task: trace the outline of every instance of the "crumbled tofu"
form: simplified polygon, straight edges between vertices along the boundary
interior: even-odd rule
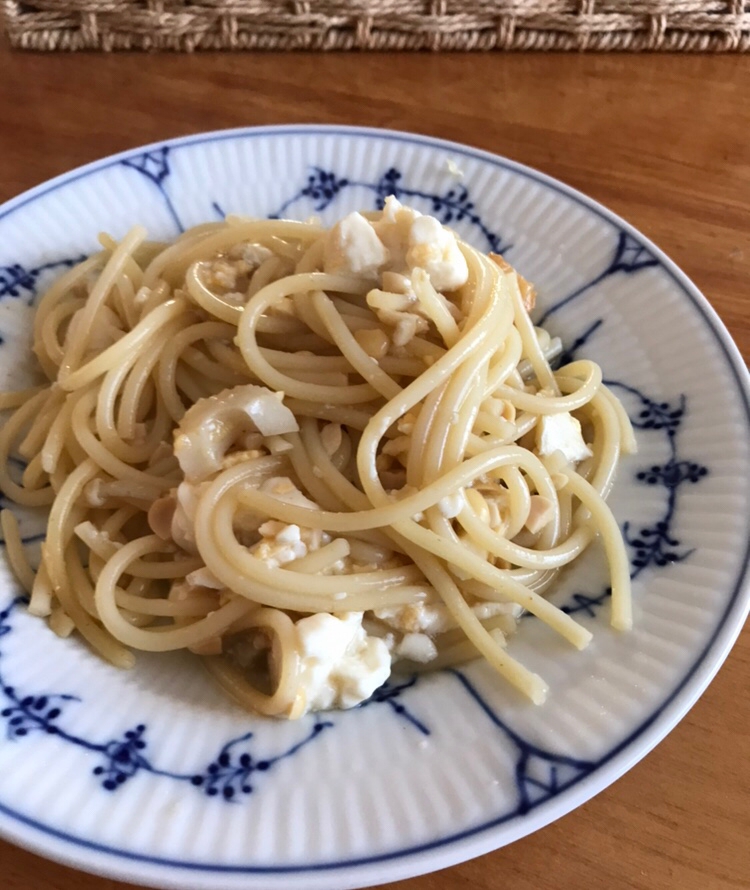
[[[401,204],[396,197],[392,195],[385,198],[382,216],[373,223],[373,228],[389,252],[390,257],[389,270],[403,273],[407,267],[406,260],[406,252],[408,248],[411,227],[414,221],[422,215],[413,208]]]
[[[212,263],[210,269],[211,283],[228,290],[233,290],[237,284],[237,270],[234,265],[220,258]]]
[[[264,562],[268,567],[275,568],[305,556],[308,552],[307,542],[303,541],[300,527],[294,524],[288,524],[275,520],[269,520],[260,525],[258,530],[261,535],[261,540],[250,548],[250,552],[256,557]]]
[[[384,607],[373,611],[374,616],[396,630],[408,633],[426,633],[432,635],[441,633],[456,625],[444,603],[414,603],[403,606],[396,606]]]
[[[237,246],[239,257],[251,268],[257,268],[264,262],[271,257],[275,255],[271,249],[263,245],[256,243],[245,243]]]
[[[397,347],[403,347],[408,343],[419,333],[424,331],[427,326],[423,318],[411,312],[404,312],[400,313],[394,313],[400,316],[397,321],[392,336],[393,345]]]
[[[320,529],[301,528],[272,520],[264,520],[263,516],[244,510],[236,519],[238,540],[250,547],[256,556],[267,561],[269,565],[277,566],[317,549],[330,541],[330,536]],[[198,500],[202,491],[210,482],[195,483],[183,482],[170,494],[175,502],[169,530],[172,540],[189,553],[197,553],[194,532],[194,523]],[[288,477],[272,477],[262,482],[258,490],[286,503],[314,510],[319,509],[318,505],[306,497]],[[198,582],[197,577],[194,582],[209,587],[224,587],[217,581],[213,583],[209,580]]]
[[[300,526],[293,524],[286,525],[277,521],[270,521],[260,526],[259,532],[264,535],[269,533],[268,528],[273,525],[273,530],[269,532],[275,537],[276,542],[286,545],[297,545],[301,540]]]
[[[592,452],[583,440],[580,422],[568,412],[542,416],[537,426],[537,451],[540,456],[548,456],[557,451],[561,452],[568,462],[575,463],[592,456]]]
[[[468,281],[468,267],[454,234],[444,227],[436,218],[422,214],[412,208],[403,206],[393,195],[385,199],[382,217],[371,226],[390,253],[387,273],[395,273],[401,278],[389,277],[382,282],[385,289],[395,293],[407,294],[412,292],[411,284],[407,285],[408,275],[414,268],[421,268],[426,271],[434,288],[439,292],[454,290]]]
[[[254,448],[250,449],[234,450],[224,455],[221,461],[221,469],[224,470],[248,461],[255,460],[260,457],[265,456],[269,453],[271,447],[267,448]]]
[[[389,338],[366,330],[354,334],[367,354],[382,359],[392,345],[395,350],[402,349],[417,335],[427,331],[430,321],[417,300],[413,277],[418,273],[426,276],[441,300],[443,292],[454,290],[468,281],[468,267],[455,235],[434,218],[402,205],[393,195],[386,199],[381,217],[372,223],[359,213],[350,214],[332,229],[326,240],[323,265],[326,272],[352,274],[371,279],[381,285],[372,289],[367,295],[367,302],[381,323],[393,329]],[[460,314],[458,308],[448,301],[445,306],[455,320]]]
[[[421,216],[413,222],[410,233],[409,246],[406,257],[407,263],[411,268],[422,268],[426,271],[435,290],[441,293],[454,290],[466,283],[468,279],[468,267],[454,234],[442,226],[438,220],[430,216]]]
[[[335,708],[352,708],[371,696],[373,692],[387,680],[391,669],[391,657],[386,644],[382,639],[368,635],[362,626],[363,612],[353,612],[338,617],[324,612],[300,619],[296,624],[300,662],[300,682],[305,696],[304,713]]]
[[[415,414],[411,413],[406,413],[397,423],[397,427],[398,431],[405,435],[411,435],[417,418]]]
[[[219,293],[224,301],[239,306],[243,306],[247,299],[246,290],[251,274],[266,260],[274,255],[270,249],[258,243],[243,242],[232,247],[226,256],[221,254],[212,260],[201,264],[201,275],[206,286]]]
[[[437,657],[437,648],[434,642],[428,635],[420,633],[406,633],[395,649],[395,653],[396,657],[410,660],[421,663],[426,663]]]
[[[492,397],[488,397],[482,402],[481,409],[496,417],[510,422],[514,422],[516,418],[516,408],[511,402],[503,399]]]
[[[292,544],[284,544],[275,538],[264,538],[249,549],[252,555],[259,559],[269,568],[277,568],[307,555],[307,546],[300,540]]]
[[[503,603],[491,601],[482,601],[472,606],[472,610],[477,617],[483,621],[501,615],[507,615],[513,618],[519,618],[523,611],[522,607],[515,603]]]
[[[258,530],[262,539],[251,546],[250,551],[253,555],[262,560],[270,567],[276,567],[300,558],[330,542],[330,536],[322,530],[303,527],[274,520],[268,520],[259,525]],[[260,491],[288,504],[316,510],[320,507],[303,494],[288,477],[274,477],[263,482],[259,488]]]
[[[357,211],[345,217],[332,228],[325,242],[324,255],[324,271],[334,274],[351,274],[376,280],[382,267],[388,262],[389,254],[370,223]]]
[[[396,631],[406,635],[426,635],[433,637],[455,627],[456,623],[444,603],[415,603],[403,606],[385,607],[373,611],[373,616]],[[517,604],[486,601],[480,601],[471,606],[473,612],[481,621],[502,614],[506,614],[512,617],[518,617],[522,610]]]
[[[442,516],[448,519],[453,519],[460,513],[465,503],[464,495],[461,490],[453,494],[445,496],[439,500],[437,505]]]
[[[535,534],[542,530],[552,519],[555,513],[554,503],[546,497],[537,494],[530,496],[530,507],[528,516],[525,523],[525,527],[532,533]]]

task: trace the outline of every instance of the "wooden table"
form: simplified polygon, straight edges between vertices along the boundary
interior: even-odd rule
[[[532,165],[588,193],[628,219],[669,253],[707,295],[747,357],[750,353],[750,138],[750,59],[738,57],[531,55],[352,55],[52,56],[12,54],[0,46],[0,202],[48,178],[101,156],[155,140],[220,127],[295,122],[353,123],[409,130],[466,142]],[[397,890],[437,890],[609,888],[724,890],[749,886],[750,851],[750,632],[747,627],[717,679],[679,727],[644,761],[613,786],[567,817],[510,847],[439,873],[391,885]],[[7,890],[111,890],[127,885],[77,873],[0,842],[0,886]]]

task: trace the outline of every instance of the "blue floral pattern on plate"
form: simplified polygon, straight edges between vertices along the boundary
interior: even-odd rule
[[[369,702],[347,714],[327,715],[321,723],[313,716],[300,730],[299,741],[270,755],[256,748],[257,737],[244,732],[217,746],[213,755],[190,770],[173,771],[159,762],[160,726],[133,720],[99,739],[73,733],[81,695],[36,689],[14,681],[12,650],[20,602],[14,599],[0,615],[0,732],[4,727],[8,743],[24,747],[26,740],[43,734],[96,755],[88,767],[91,784],[109,794],[157,776],[219,801],[235,802],[261,784],[271,783],[274,765],[304,752],[326,749],[346,722],[362,721],[375,710],[403,724],[405,735],[427,745],[442,731],[419,693],[427,681],[414,678],[396,679],[376,692]],[[641,440],[667,443],[668,457],[642,465],[635,472],[636,483],[664,493],[664,507],[655,517],[624,525],[634,578],[646,572],[669,572],[672,566],[697,554],[700,541],[686,540],[676,531],[684,489],[712,478],[707,467],[683,449],[679,434],[688,424],[692,392],[649,393],[628,381],[608,381],[626,395]],[[286,214],[298,217],[332,208],[352,187],[369,192],[376,209],[391,192],[450,224],[463,223],[480,247],[512,254],[513,244],[492,226],[497,216],[471,181],[448,181],[444,189],[427,190],[396,162],[384,164],[366,176],[343,175],[329,160],[300,169],[298,184],[283,201],[270,203],[275,216]],[[480,715],[484,714],[513,758],[515,801],[491,820],[460,834],[443,836],[424,845],[322,866],[333,868],[401,857],[439,847],[515,818],[556,797],[610,761],[660,716],[658,710],[603,756],[579,758],[540,743],[533,732],[522,731],[479,690],[472,671],[446,674]],[[632,232],[602,211],[555,184],[542,180],[543,186],[599,215],[613,235],[598,272],[548,308],[541,319],[562,318],[567,307],[615,276],[629,279],[651,268],[671,276],[693,302],[685,286]],[[188,216],[180,201],[180,184],[175,178],[173,160],[181,145],[194,145],[190,139],[111,160],[110,165],[148,182],[179,232]],[[40,276],[57,265],[10,261],[0,272],[0,298],[31,300]],[[149,859],[190,868],[251,873],[307,872],[307,866],[218,866]],[[575,593],[565,609],[591,616],[598,614],[610,592]],[[565,362],[606,327],[606,319],[591,319],[577,335],[568,335]],[[57,831],[58,837],[144,861],[138,852],[126,852]],[[704,659],[705,651],[659,706],[664,708],[685,686]],[[534,181],[536,174],[499,161],[491,161],[497,168]],[[394,143],[433,145],[417,137],[390,136]],[[716,638],[737,596],[738,586],[707,646]],[[254,137],[250,135],[204,137],[204,141]],[[222,206],[204,195],[217,215],[223,216]],[[473,157],[471,151],[454,147],[450,152]],[[61,258],[60,269],[76,260]],[[56,830],[38,823],[37,827],[54,834]],[[241,813],[242,808],[221,809]]]
[[[0,687],[9,703],[0,713],[7,723],[7,738],[16,740],[36,730],[56,735],[64,742],[101,753],[106,762],[92,770],[104,789],[112,792],[139,773],[149,773],[191,784],[205,793],[231,802],[253,790],[251,777],[268,772],[274,764],[297,753],[335,723],[316,720],[308,735],[285,752],[258,760],[247,747],[254,734],[248,733],[225,743],[216,757],[204,770],[192,773],[179,773],[155,766],[147,755],[146,724],[125,731],[121,738],[98,743],[67,732],[59,725],[63,703],[77,700],[74,696],[49,693],[19,693],[0,676]],[[665,433],[670,447],[670,460],[663,466],[653,466],[638,473],[638,480],[650,485],[661,485],[669,492],[664,515],[652,525],[640,528],[637,536],[631,535],[631,523],[624,523],[625,540],[634,551],[631,576],[635,578],[649,566],[661,567],[688,557],[693,550],[676,551],[680,544],[671,531],[676,512],[678,487],[685,482],[697,483],[709,471],[698,464],[677,459],[676,436],[686,412],[686,397],[681,395],[677,407],[667,402],[657,402],[627,384],[609,380],[609,386],[618,387],[637,397],[642,407],[633,425],[638,429]],[[393,166],[374,182],[351,181],[329,170],[313,167],[303,186],[270,217],[277,218],[308,201],[316,213],[325,210],[350,186],[364,187],[373,193],[376,208],[381,208],[387,195],[425,202],[444,225],[467,220],[494,251],[507,253],[511,247],[483,221],[466,185],[454,185],[438,195],[407,186],[400,171]],[[453,672],[487,716],[520,750],[516,773],[519,815],[556,794],[593,769],[596,764],[542,750],[506,725],[461,671]],[[626,232],[620,232],[609,265],[592,279],[552,305],[541,317],[544,321],[612,275],[620,273],[631,275],[658,262]],[[158,188],[180,232],[184,228],[163,184],[170,174],[168,147],[121,162],[147,178]],[[407,680],[388,683],[362,705],[384,704],[424,735],[430,735],[431,729],[399,699],[417,683],[417,676]],[[593,616],[611,594],[609,587],[596,596],[577,592],[563,609],[570,614],[580,612]],[[604,321],[596,320],[565,350],[561,362],[568,361],[600,328]],[[0,637],[11,631],[10,615],[18,599],[0,614]],[[34,293],[35,275],[30,271],[16,287]],[[533,777],[529,769],[544,763],[545,778]],[[72,265],[70,260],[43,267]],[[217,202],[212,202],[216,212],[224,215]],[[567,770],[565,781],[560,775]]]

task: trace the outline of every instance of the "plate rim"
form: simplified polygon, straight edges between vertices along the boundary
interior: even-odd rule
[[[209,862],[178,860],[132,852],[81,838],[22,815],[0,802],[0,833],[13,843],[69,865],[131,881],[151,880],[153,866],[162,867],[157,877],[162,886],[181,886],[187,874],[202,873],[226,876],[308,876],[307,886],[322,886],[314,878],[353,869],[363,878],[362,869],[378,865],[377,881],[396,880],[458,863],[498,848],[497,838],[492,838],[500,825],[517,822],[501,846],[524,837],[577,808],[623,775],[665,738],[699,699],[723,663],[741,631],[750,606],[750,539],[726,606],[711,635],[686,674],[660,705],[601,760],[596,769],[550,800],[526,815],[509,814],[420,845],[376,855],[302,865],[219,865]],[[677,288],[693,304],[727,360],[741,398],[746,426],[750,428],[750,374],[738,349],[720,316],[690,278],[654,243],[630,223],[588,195],[539,170],[506,157],[462,143],[407,131],[334,124],[288,124],[229,128],[174,137],[127,149],[64,172],[31,188],[0,205],[0,220],[34,201],[90,175],[116,165],[124,159],[166,147],[177,148],[222,141],[288,135],[362,137],[396,141],[474,158],[534,181],[571,200],[608,223],[628,233],[651,252]],[[336,887],[362,886],[358,879],[335,882]],[[140,875],[127,868],[136,862],[145,868]],[[178,869],[183,875],[168,876],[164,869]],[[423,860],[426,854],[432,854],[427,869]]]

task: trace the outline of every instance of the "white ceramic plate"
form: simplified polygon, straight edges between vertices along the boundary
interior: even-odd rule
[[[623,465],[611,502],[628,539],[634,577],[635,631],[621,636],[609,629],[604,559],[594,547],[554,594],[594,631],[594,644],[579,654],[534,620],[525,620],[512,646],[515,655],[550,681],[547,705],[535,708],[509,690],[481,664],[384,689],[362,708],[283,724],[248,716],[222,698],[189,656],[144,657],[130,674],[105,666],[76,641],[60,641],[13,601],[18,592],[4,566],[0,570],[0,832],[36,852],[91,871],[156,886],[188,888],[342,888],[366,886],[437,869],[507,844],[570,811],[616,779],[659,741],[694,703],[725,657],[747,614],[748,523],[750,519],[748,374],[725,329],[696,289],[661,252],[620,219],[588,199],[539,173],[471,148],[399,133],[337,128],[287,127],[232,131],[181,139],[105,159],[35,189],[0,208],[0,383],[22,378],[33,298],[65,266],[93,249],[100,229],[119,237],[137,220],[159,239],[226,212],[333,219],[355,208],[373,208],[389,193],[439,216],[478,248],[500,250],[539,288],[538,316],[575,351],[599,361],[635,420],[641,453]]]

